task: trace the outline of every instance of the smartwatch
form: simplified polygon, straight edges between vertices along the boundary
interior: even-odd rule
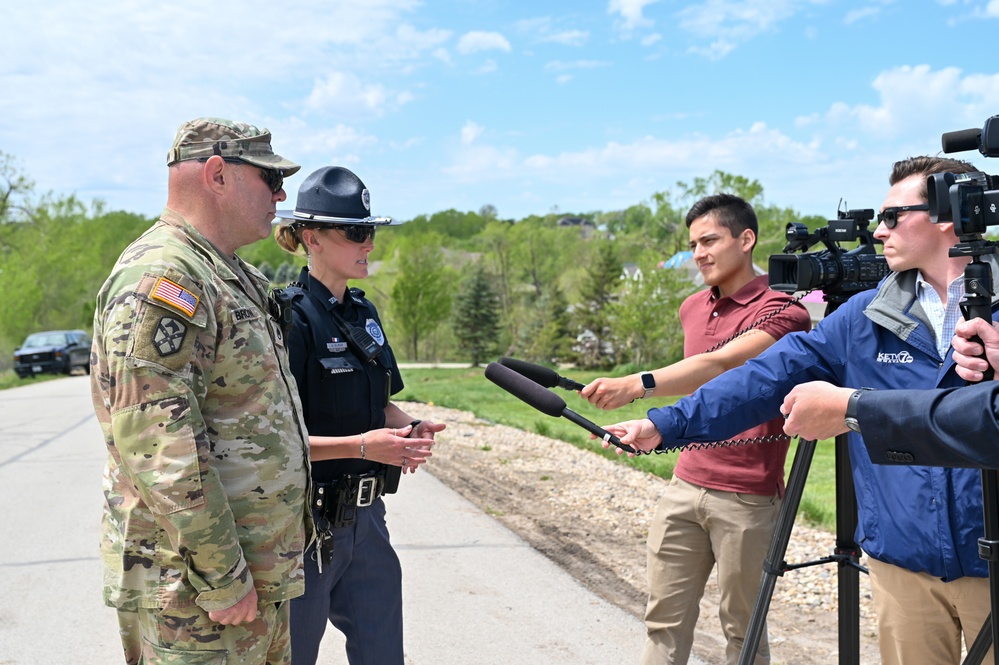
[[[861,431],[857,413],[860,396],[866,391],[872,389],[868,388],[863,388],[853,392],[850,396],[848,400],[845,414],[844,423],[850,430],[860,434]]]
[[[652,396],[656,387],[656,383],[653,374],[649,372],[642,372],[640,375],[644,392],[641,399],[646,399]]]

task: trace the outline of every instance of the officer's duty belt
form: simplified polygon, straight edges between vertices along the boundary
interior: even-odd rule
[[[331,522],[343,520],[343,508],[365,507],[369,506],[384,493],[385,485],[385,471],[383,469],[360,475],[344,475],[332,482],[314,482],[312,506],[319,514],[328,518]],[[334,519],[339,514],[340,519]]]

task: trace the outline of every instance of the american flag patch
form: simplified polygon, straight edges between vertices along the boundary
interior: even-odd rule
[[[197,308],[199,302],[199,298],[189,291],[172,281],[163,277],[158,279],[151,293],[151,297],[175,308],[185,313],[189,316],[193,316]]]

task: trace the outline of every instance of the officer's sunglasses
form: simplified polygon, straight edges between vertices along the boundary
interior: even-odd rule
[[[345,238],[349,241],[359,244],[365,243],[369,238],[374,239],[376,232],[376,227],[372,225],[335,225],[330,228],[338,231],[342,231]]]
[[[929,204],[918,204],[920,205],[896,206],[886,208],[877,215],[878,222],[881,223],[883,222],[888,229],[894,229],[898,222],[899,216],[903,213],[910,211],[929,211]]]
[[[237,158],[226,157],[222,157],[223,161],[234,164],[244,164],[256,167],[260,173],[262,178],[273,193],[277,195],[283,188],[284,172],[280,169],[270,169],[254,165]],[[198,161],[205,162],[209,158],[199,158]]]

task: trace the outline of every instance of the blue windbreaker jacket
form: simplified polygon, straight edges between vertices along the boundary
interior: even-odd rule
[[[859,293],[819,323],[810,333],[789,333],[755,359],[718,377],[672,407],[651,410],[647,413],[663,437],[664,448],[690,442],[722,440],[779,415],[779,408],[786,394],[797,384],[819,380],[845,387],[885,389],[950,387],[965,385],[955,372],[951,352],[941,361],[923,310],[915,298],[915,270],[887,276],[878,289]],[[984,534],[980,470],[921,466],[889,466],[873,464],[858,433],[849,433],[849,449],[859,508],[856,541],[870,557],[917,572],[923,572],[950,581],[965,576],[988,577],[987,565],[978,555],[977,540]]]

